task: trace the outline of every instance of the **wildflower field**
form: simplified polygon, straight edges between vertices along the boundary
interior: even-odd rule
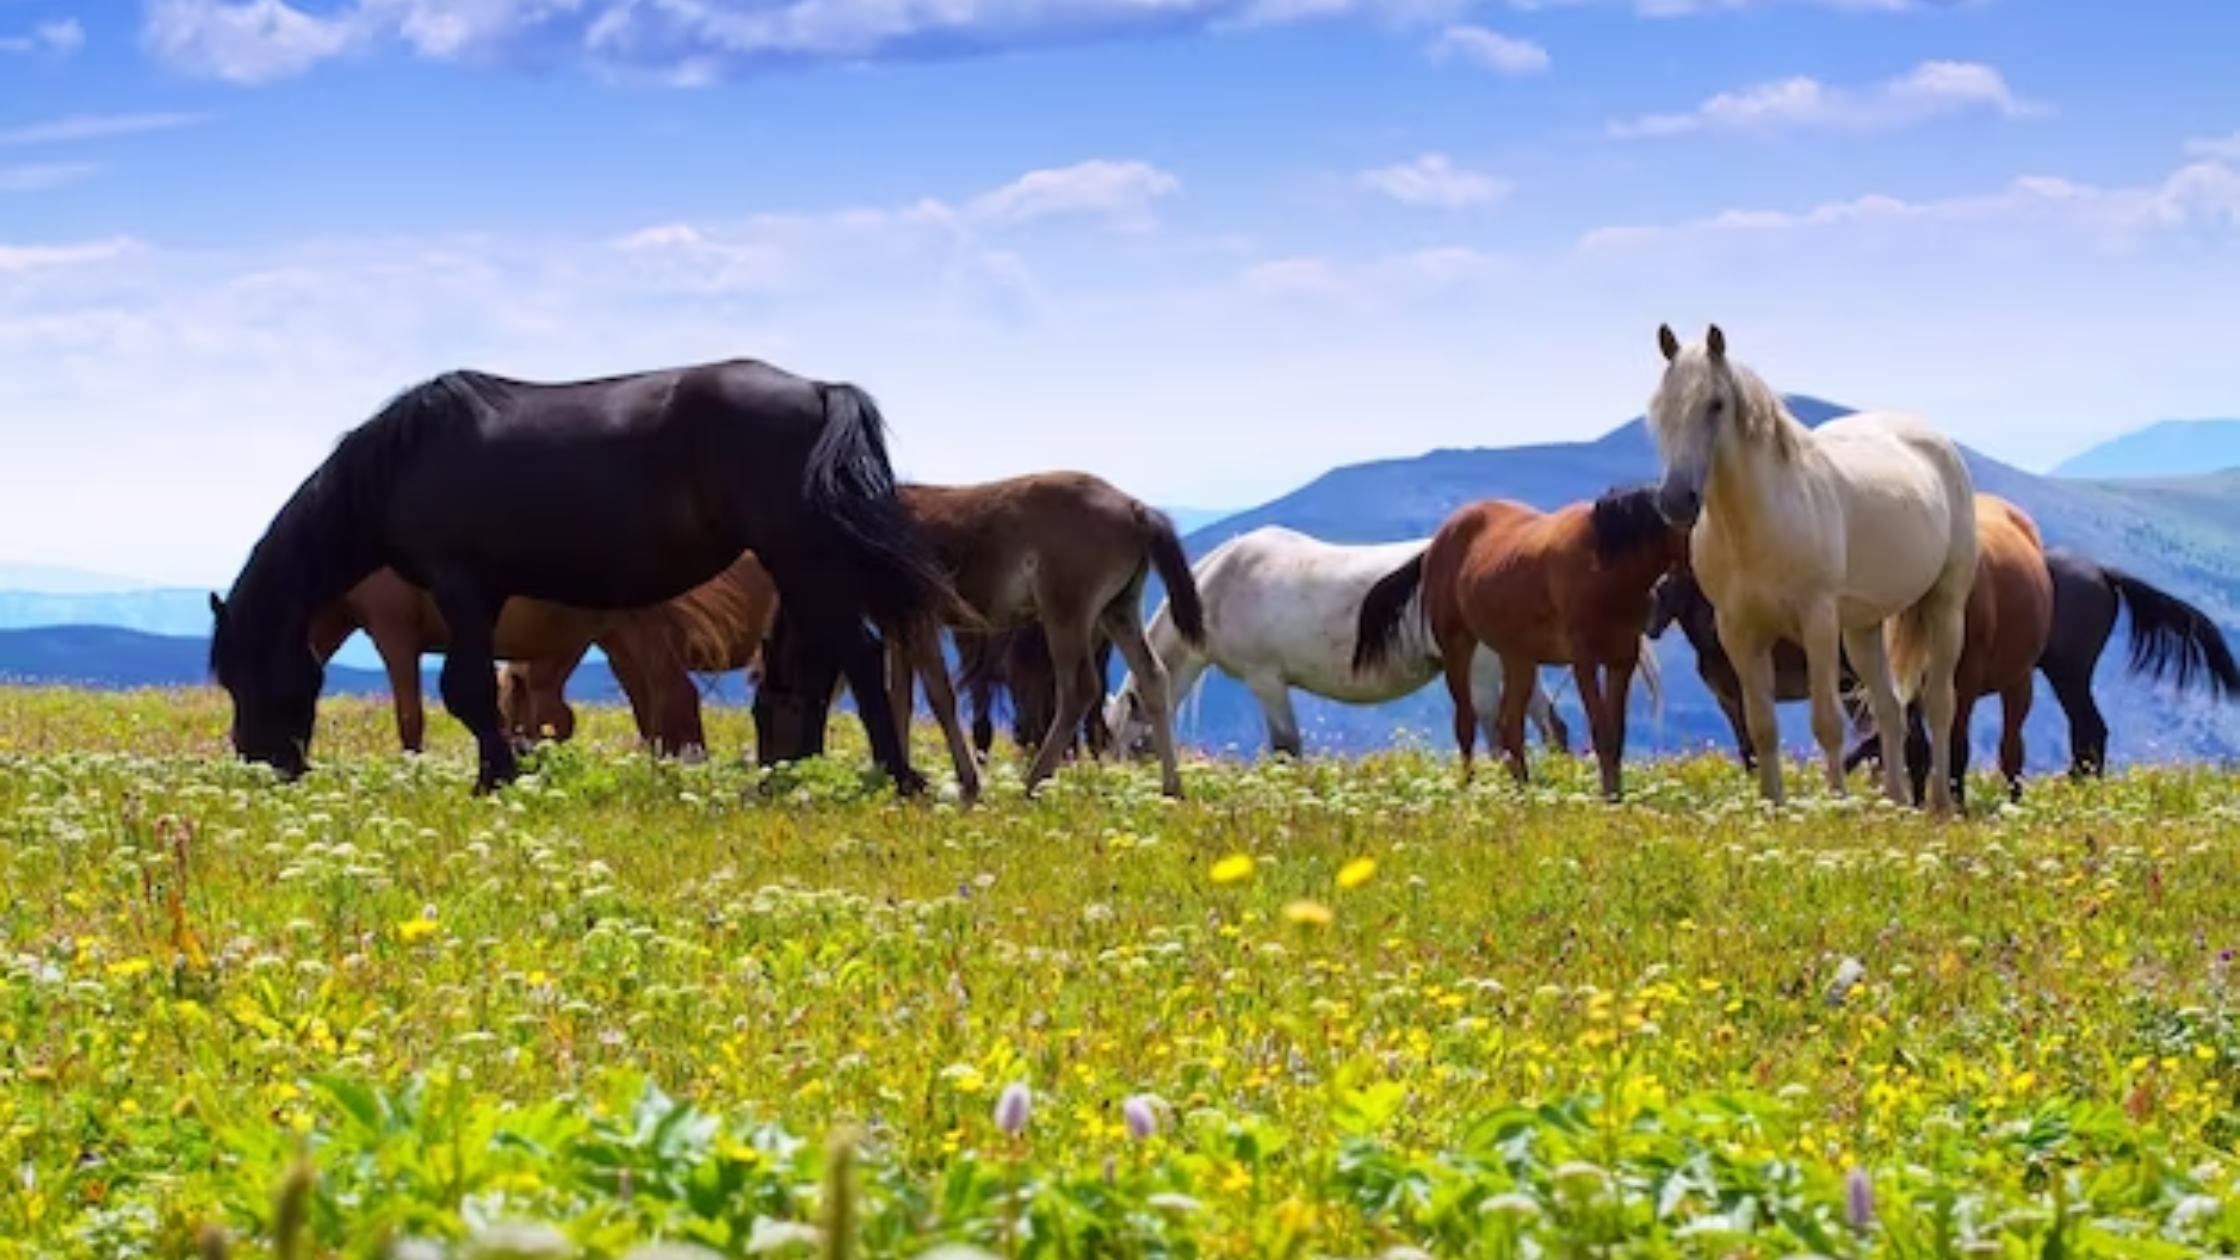
[[[1007,746],[981,807],[899,802],[869,774],[853,718],[835,721],[836,761],[789,769],[755,790],[743,713],[710,711],[717,756],[697,767],[636,754],[626,712],[588,708],[576,743],[541,753],[516,788],[475,800],[467,739],[436,709],[426,758],[401,757],[383,704],[325,704],[312,776],[286,787],[226,756],[219,695],[0,690],[0,1256],[675,1256],[1402,1257],[2175,1256],[2240,1254],[2240,1044],[2226,985],[2240,926],[2240,791],[2211,770],[2142,770],[2088,785],[2034,779],[2024,808],[1994,811],[1989,777],[1972,784],[1972,818],[1947,827],[1860,796],[1835,805],[1799,769],[1791,807],[1769,812],[1730,759],[1634,763],[1623,807],[1593,799],[1591,762],[1550,758],[1524,793],[1493,768],[1465,792],[1448,753],[1186,767],[1189,802],[1163,802],[1151,768],[1079,767],[1027,802]]]

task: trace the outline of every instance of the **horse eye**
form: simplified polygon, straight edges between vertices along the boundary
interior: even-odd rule
[[[1709,413],[1715,416],[1722,414],[1725,409],[1726,399],[1722,396],[1713,398],[1708,407]]]

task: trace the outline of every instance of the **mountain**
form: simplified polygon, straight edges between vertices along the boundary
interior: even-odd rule
[[[1205,509],[1181,507],[1168,507],[1161,509],[1167,513],[1179,533],[1187,535],[1233,515],[1235,509]]]
[[[2051,477],[2104,479],[2195,476],[2240,467],[2240,419],[2166,420],[2103,442],[2067,459],[2050,471]]]

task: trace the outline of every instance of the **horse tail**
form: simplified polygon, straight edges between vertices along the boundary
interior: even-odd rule
[[[1664,710],[1664,695],[1660,663],[1650,636],[1644,633],[1641,638],[1638,671],[1651,702],[1653,720],[1661,724]]]
[[[1901,711],[1917,697],[1925,680],[1929,639],[1925,601],[1919,601],[1893,615],[1885,624],[1886,654],[1892,677],[1896,699]]]
[[[1167,591],[1167,604],[1176,627],[1185,643],[1202,650],[1206,642],[1206,627],[1203,601],[1185,551],[1169,515],[1138,503],[1136,510],[1141,527],[1145,530],[1147,546],[1152,563]]]
[[[912,628],[924,622],[975,625],[981,621],[955,590],[933,550],[902,501],[885,443],[883,417],[871,395],[853,383],[818,383],[826,420],[809,454],[805,471],[804,500],[809,514],[836,533],[842,549],[858,566],[866,612],[885,629]]]
[[[1352,661],[1353,671],[1360,673],[1380,665],[1389,654],[1399,630],[1401,619],[1422,586],[1427,546],[1398,568],[1377,581],[1363,598],[1357,621],[1357,639]]]
[[[2120,569],[2102,565],[2103,579],[2131,614],[2129,673],[2161,679],[2175,672],[2174,685],[2182,691],[2201,681],[2221,700],[2240,694],[2240,671],[2221,629],[2200,609]]]

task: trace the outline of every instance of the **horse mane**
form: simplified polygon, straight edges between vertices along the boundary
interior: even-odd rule
[[[1607,491],[1592,501],[1589,521],[1595,549],[1599,557],[1606,559],[1622,558],[1663,544],[1668,540],[1673,528],[1655,506],[1656,486],[1646,483]]]
[[[1755,370],[1729,357],[1714,359],[1705,351],[1695,370],[1676,374],[1668,371],[1660,383],[1657,397],[1652,403],[1651,415],[1670,408],[1655,405],[1665,398],[1664,391],[1677,383],[1678,395],[1670,401],[1679,405],[1681,415],[1702,415],[1709,397],[1722,381],[1730,385],[1736,408],[1730,422],[1746,441],[1770,445],[1777,459],[1787,462],[1800,452],[1799,434],[1810,430],[1788,409],[1782,397]]]
[[[446,373],[397,393],[371,418],[340,434],[329,456],[299,484],[256,542],[227,599],[227,636],[244,656],[261,657],[276,649],[264,636],[296,622],[271,615],[294,600],[308,611],[337,598],[380,563],[371,541],[371,529],[401,466],[415,453],[428,429],[477,418],[498,407],[510,391],[501,379],[463,370]],[[215,674],[220,663],[219,636],[212,636],[208,665]]]

